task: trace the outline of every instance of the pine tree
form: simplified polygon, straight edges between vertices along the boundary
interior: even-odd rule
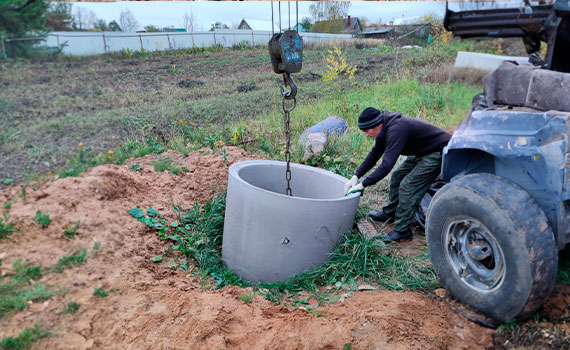
[[[39,40],[45,39],[46,31],[45,27],[46,21],[46,13],[49,6],[48,0],[2,0],[0,3],[0,35],[6,39],[27,39],[35,37]],[[16,41],[4,41],[3,43],[5,52],[11,57],[16,56],[28,56],[33,55],[35,51],[33,47],[36,42],[35,40],[20,40]]]
[[[45,33],[46,13],[50,3],[46,0],[2,0],[0,3],[0,31],[6,38],[22,38],[32,36],[40,35]]]

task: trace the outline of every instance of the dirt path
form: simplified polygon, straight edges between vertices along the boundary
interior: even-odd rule
[[[25,310],[0,321],[0,337],[13,336],[39,322],[54,334],[35,343],[34,349],[341,349],[348,343],[355,349],[484,349],[492,344],[492,331],[477,326],[451,310],[447,304],[419,293],[378,290],[357,292],[343,302],[321,307],[317,310],[325,316],[318,317],[300,308],[272,304],[258,295],[248,305],[236,298],[247,290],[239,287],[227,287],[217,290],[205,288],[199,278],[188,272],[171,269],[164,264],[151,262],[151,258],[160,254],[166,244],[127,213],[130,208],[151,206],[164,214],[172,213],[171,202],[187,208],[195,201],[205,201],[226,187],[228,164],[253,157],[238,148],[228,148],[226,162],[218,155],[203,151],[194,152],[187,157],[171,151],[164,154],[188,169],[185,174],[157,173],[147,163],[156,156],[148,156],[135,161],[142,166],[143,171],[128,170],[128,165],[106,165],[90,169],[77,178],[67,178],[48,183],[27,195],[27,201],[18,200],[9,211],[10,219],[16,222],[20,232],[0,241],[1,274],[9,271],[12,259],[23,258],[46,267],[53,265],[72,248],[89,248],[90,254],[85,264],[59,274],[51,273],[36,281],[55,287],[65,286],[66,292],[55,296],[45,303],[33,303]],[[32,221],[37,210],[50,214],[52,221],[48,228],[43,229]],[[79,220],[81,225],[76,238],[72,241],[63,236],[63,230]],[[82,304],[75,314],[59,314],[69,300]],[[6,201],[16,193],[16,189],[5,189],[0,192],[0,201]],[[103,299],[92,295],[95,287],[102,287],[111,292]],[[96,253],[91,248],[95,242],[102,242]]]

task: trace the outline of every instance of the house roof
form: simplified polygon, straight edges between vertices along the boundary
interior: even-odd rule
[[[244,23],[248,26],[253,30],[259,30],[272,31],[272,23],[271,21],[252,19],[245,19],[244,17],[240,23],[239,28],[240,26],[241,28]],[[273,31],[275,32],[279,32],[279,24],[278,22],[273,24]],[[285,30],[285,28],[282,29]]]
[[[364,34],[383,34],[391,32],[394,29],[391,27],[367,27],[369,28],[364,28],[361,33]]]

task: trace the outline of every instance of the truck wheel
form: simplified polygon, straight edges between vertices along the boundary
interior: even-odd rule
[[[558,252],[554,236],[543,211],[538,204],[524,189],[510,181],[494,175],[481,173],[463,176],[453,180],[436,193],[428,209],[426,224],[427,243],[433,265],[444,287],[456,298],[488,316],[504,322],[514,319],[520,320],[531,316],[550,295],[554,287],[557,270]]]

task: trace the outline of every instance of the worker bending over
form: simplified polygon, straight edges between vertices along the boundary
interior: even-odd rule
[[[442,151],[452,136],[449,133],[429,123],[419,119],[403,115],[399,112],[380,111],[372,107],[367,107],[360,115],[358,121],[359,127],[367,137],[375,138],[375,144],[369,153],[345,187],[345,193],[360,191],[367,187],[375,184],[389,174],[400,155],[408,156],[405,160],[392,174],[390,182],[389,200],[381,212],[375,211],[370,212],[369,216],[374,220],[384,222],[394,220],[393,231],[380,237],[385,240],[391,241],[412,240],[412,233],[410,227],[415,213],[420,203],[422,198],[441,171]],[[382,156],[382,163],[359,184],[358,180],[374,167]]]

